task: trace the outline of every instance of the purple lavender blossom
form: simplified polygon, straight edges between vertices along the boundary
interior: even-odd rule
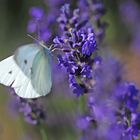
[[[94,63],[95,56],[94,58],[92,54],[96,54],[98,49],[97,50],[97,46],[95,36],[92,27],[90,27],[87,20],[81,20],[79,11],[80,10],[76,9],[72,13],[70,9],[70,5],[66,4],[61,8],[61,12],[60,16],[58,20],[60,27],[63,32],[62,36],[54,38],[54,46],[63,50],[65,54],[66,55],[59,55],[58,57],[59,65],[65,67],[69,75],[69,83],[70,85],[73,89],[73,93],[77,95],[78,96],[88,93],[89,88],[88,86],[88,82],[92,77],[92,66]]]
[[[136,2],[132,0],[127,0],[123,2],[122,2],[119,8],[120,8],[120,15],[124,23],[125,23],[130,26],[130,25],[132,26],[136,26],[140,25],[138,24],[140,21],[139,22],[140,11],[138,6]]]
[[[90,121],[92,121],[90,117],[86,116],[81,116],[83,117],[79,117],[77,123],[77,128],[78,126],[81,130],[85,130],[89,127]]]
[[[46,119],[46,116],[43,109],[41,108],[43,107],[38,104],[40,103],[37,103],[37,100],[29,100],[20,98],[17,100],[21,103],[20,104],[19,112],[22,112],[24,115],[26,123],[27,122],[30,124],[36,125],[42,123],[40,122]]]
[[[116,93],[119,105],[119,109],[117,114],[119,125],[122,125],[123,127],[122,135],[125,137],[129,137],[128,139],[132,140],[133,139],[137,139],[140,132],[140,130],[139,126],[140,120],[138,118],[139,114],[138,109],[139,102],[138,93],[139,92],[137,88],[136,88],[134,83],[128,83],[128,82],[121,85],[119,92],[117,91]]]
[[[57,1],[55,0],[51,1],[53,0],[48,0],[46,1],[45,1],[47,6],[48,6],[49,11],[45,11],[43,8],[39,7],[33,7],[30,9],[29,14],[31,18],[28,23],[28,25],[27,29],[28,33],[34,33],[38,36],[39,40],[46,42],[47,42],[47,44],[51,43],[51,40],[54,34],[54,32],[58,32],[57,28],[55,28],[56,24],[56,17],[58,17],[58,12],[59,8],[67,1],[61,0],[57,0]],[[68,3],[69,0],[67,0]]]
[[[79,9],[74,9],[73,12],[70,10],[70,6],[69,4],[65,4],[60,10],[60,15],[58,19],[56,20],[58,21],[61,32],[64,36],[64,34],[67,36],[71,36],[71,32],[77,31],[82,28],[84,28],[84,27],[87,23],[88,19],[86,18],[81,18],[80,11]]]
[[[94,90],[89,95],[89,102],[88,106],[90,110],[88,116],[90,116],[91,120],[94,120],[94,124],[93,121],[88,122],[88,126],[94,126],[86,129],[92,129],[92,131],[90,134],[90,139],[96,139],[100,140],[104,139],[107,140],[111,140],[114,135],[116,140],[130,140],[137,139],[140,132],[139,123],[139,118],[138,120],[139,113],[138,109],[139,103],[139,96],[138,94],[139,92],[134,83],[126,82],[124,82],[122,78],[122,74],[121,65],[115,60],[108,58],[108,61],[102,60],[102,63],[97,63],[97,67],[95,64],[94,78],[95,82]],[[116,72],[118,73],[116,76]]]
[[[25,120],[28,123],[34,125],[40,124],[41,122],[46,120],[46,118],[45,111],[44,111],[42,106],[41,105],[38,101],[38,100],[29,99],[25,99],[21,98],[16,95],[14,90],[13,89],[9,87],[9,90],[11,94],[12,104],[14,101],[13,111],[19,112],[23,113]]]
[[[132,40],[131,43],[131,47],[134,51],[135,53],[139,55],[140,47],[140,31],[139,24],[140,26],[140,21],[139,16],[140,18],[140,12],[139,7],[136,1],[131,0],[127,0],[122,3],[121,4],[119,8],[120,8],[120,15],[122,20],[125,25],[129,30],[131,33]]]
[[[39,39],[45,41],[45,42],[49,40],[51,36],[51,31],[49,27],[49,20],[46,14],[45,15],[45,11],[41,8],[37,7],[32,7],[29,12],[29,13],[32,18],[29,22],[28,25],[28,32],[31,33],[37,33],[37,34],[39,37]]]
[[[98,44],[102,44],[101,43],[103,40],[105,36],[106,26],[107,28],[107,23],[101,20],[104,15],[105,15],[106,11],[105,7],[102,0],[98,1],[99,0],[82,0],[78,1],[78,6],[82,12],[82,16],[85,18],[87,18],[91,20],[91,22],[95,29],[95,34],[97,37]]]
[[[95,37],[93,33],[89,33],[91,34],[88,34],[87,40],[83,43],[82,50],[82,54],[90,56],[97,48],[96,47],[96,42]]]
[[[117,101],[114,98],[114,92],[116,88],[116,86],[121,84],[122,82],[122,73],[123,71],[120,63],[112,57],[108,55],[108,57],[106,58],[97,58],[94,64],[92,76],[93,77],[91,81],[93,83],[93,87],[92,91],[88,94],[88,106],[90,110],[89,116],[96,122],[96,126],[99,126],[99,128],[92,129],[94,130],[92,131],[96,131],[96,129],[102,129],[106,129],[106,133],[105,131],[106,135],[114,123],[116,122],[115,113],[117,109],[118,105]],[[99,130],[100,133],[101,130]],[[100,136],[102,135],[100,134],[99,134]],[[93,135],[92,139],[94,137]]]

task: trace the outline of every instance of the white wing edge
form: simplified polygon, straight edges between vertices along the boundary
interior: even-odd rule
[[[23,98],[36,98],[41,96],[40,94],[36,92],[32,86],[31,81],[28,77],[24,74],[16,63],[14,59],[14,55],[12,56],[11,56],[7,58],[0,62],[0,83],[6,86],[11,86],[15,91],[17,95]]]

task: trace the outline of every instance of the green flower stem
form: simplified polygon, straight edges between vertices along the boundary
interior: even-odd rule
[[[82,114],[86,112],[86,95],[83,95],[79,97],[79,105],[80,113]]]
[[[42,126],[40,126],[39,129],[40,129],[40,133],[42,138],[42,140],[48,140],[47,133],[46,134],[46,129]]]

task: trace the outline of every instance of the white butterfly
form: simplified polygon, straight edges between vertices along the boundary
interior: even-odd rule
[[[0,62],[0,83],[7,86],[10,86],[15,89],[16,94],[23,98],[36,98],[42,96],[44,96],[50,92],[52,84],[51,71],[51,53],[49,49],[47,47],[45,48],[40,45],[34,44],[28,44],[23,46],[18,49],[17,50],[14,55],[7,58]]]

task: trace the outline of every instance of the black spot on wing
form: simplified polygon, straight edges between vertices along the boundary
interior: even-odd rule
[[[9,71],[9,74],[12,74],[12,71]]]
[[[27,60],[25,58],[24,63],[27,64]]]

